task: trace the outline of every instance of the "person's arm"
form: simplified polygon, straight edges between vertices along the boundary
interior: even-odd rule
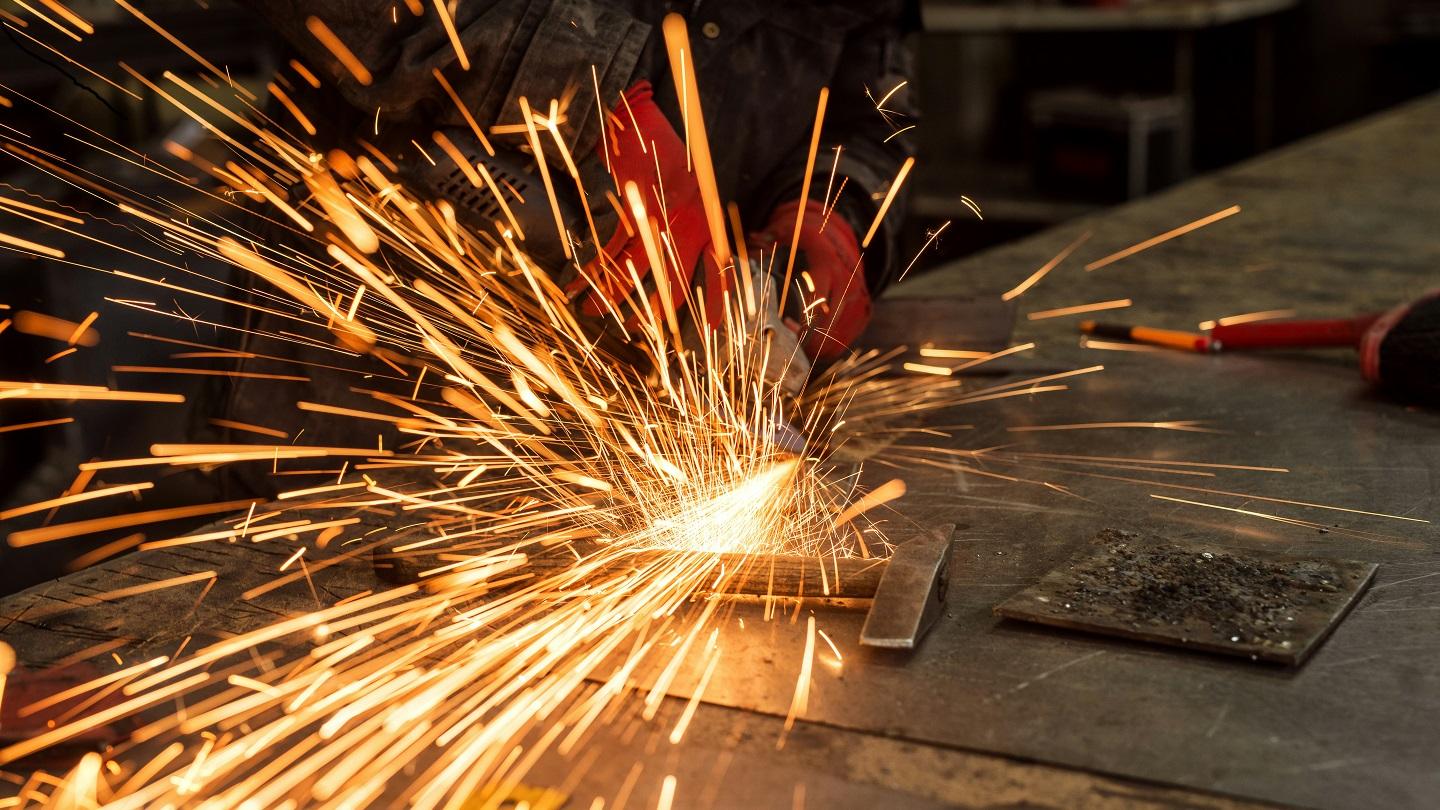
[[[913,82],[913,58],[905,38],[919,27],[909,3],[897,3],[896,13],[883,25],[866,27],[851,34],[830,85],[830,96],[810,193],[811,200],[823,199],[836,146],[842,146],[834,187],[847,180],[835,210],[862,240],[872,222],[884,197],[906,159],[916,154],[911,132],[895,133],[919,122]],[[898,236],[913,176],[901,189],[865,254],[865,275],[870,294],[877,296],[900,274],[905,262],[898,254]],[[768,185],[778,190],[766,208],[772,210],[798,196],[808,154],[808,142],[782,166]],[[903,82],[905,86],[885,99],[883,116],[875,104]]]
[[[420,113],[434,115],[434,120],[410,123],[424,127],[464,126],[464,120],[434,78],[433,71],[439,68],[474,117],[484,125],[520,121],[518,98],[524,94],[537,108],[572,93],[563,130],[577,155],[590,151],[599,135],[594,82],[598,78],[601,99],[616,99],[629,85],[651,27],[620,10],[592,0],[471,0],[455,4],[454,28],[470,66],[465,70],[433,0],[245,0],[315,69],[320,70],[351,106],[368,116],[380,115],[381,126]],[[368,86],[357,81],[308,30],[307,19],[318,17],[350,49],[373,77]]]

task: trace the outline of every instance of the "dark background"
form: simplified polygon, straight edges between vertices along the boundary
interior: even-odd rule
[[[916,266],[916,272],[1249,157],[1440,87],[1440,3],[1435,0],[1167,0],[1081,3],[931,2],[921,3],[927,31],[918,38],[916,87],[926,116],[919,130],[922,152],[906,237],[910,255],[946,220],[954,221]],[[0,334],[0,379],[75,382],[184,393],[193,405],[167,407],[0,401],[0,427],[71,415],[73,424],[0,433],[0,510],[56,495],[70,483],[81,460],[143,454],[153,440],[192,441],[206,429],[214,392],[200,379],[113,372],[115,364],[164,365],[177,347],[132,336],[148,332],[225,346],[234,336],[203,322],[224,320],[224,307],[184,305],[195,321],[183,324],[102,298],[155,298],[155,292],[88,268],[0,251],[0,321],[26,309],[77,321],[98,309],[99,346],[46,363],[65,343],[6,330]],[[64,157],[91,154],[70,136],[78,132],[98,143],[108,138],[153,156],[167,138],[204,150],[207,137],[160,103],[131,99],[25,38],[28,33],[115,77],[120,60],[143,74],[195,73],[191,60],[107,2],[69,3],[102,29],[77,46],[12,4],[5,4],[0,53],[0,122]],[[271,36],[243,10],[224,2],[137,2],[138,6],[260,96],[275,59]],[[123,537],[120,533],[20,550],[0,547],[0,593],[60,574],[72,558]],[[192,474],[165,476],[140,473],[103,475],[105,484],[156,479],[140,509],[213,497],[214,481]],[[21,188],[82,207],[90,202],[60,182],[0,151],[0,195],[24,199]],[[123,269],[119,253],[60,238],[9,215],[0,215],[0,231],[62,247],[75,263]],[[156,251],[141,235],[118,226],[109,231],[112,241],[147,254]],[[117,507],[105,502],[68,508],[58,520],[80,520]],[[141,191],[154,181],[142,167],[128,167],[124,182]],[[228,270],[191,264],[189,269],[218,279],[207,287],[222,293]],[[0,534],[39,524],[44,513],[5,521]],[[1129,161],[1142,143],[1149,157],[1137,176]],[[115,173],[116,161],[85,158],[99,170]],[[980,205],[983,222],[965,205],[962,194]]]

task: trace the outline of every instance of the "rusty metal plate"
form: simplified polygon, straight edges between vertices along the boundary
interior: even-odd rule
[[[1045,575],[1037,584],[1018,593],[993,608],[997,615],[1007,618],[1296,666],[1304,661],[1347,613],[1370,582],[1377,568],[1376,564],[1333,558],[1308,558],[1190,543],[1179,544],[1116,529],[1104,529],[1096,535],[1090,546]]]

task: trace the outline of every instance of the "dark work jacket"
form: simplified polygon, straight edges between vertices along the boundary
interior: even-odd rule
[[[703,110],[722,198],[739,204],[746,227],[761,228],[775,204],[799,196],[820,88],[831,88],[812,196],[825,194],[835,145],[843,146],[838,174],[849,178],[840,209],[861,237],[869,227],[880,199],[914,146],[901,129],[916,123],[912,88],[908,85],[887,99],[883,116],[875,102],[911,76],[911,55],[903,40],[919,17],[908,0],[845,0],[841,2],[795,2],[791,0],[695,0],[671,3],[642,0],[462,0],[455,4],[455,26],[471,67],[464,71],[432,2],[414,2],[424,13],[415,17],[400,0],[249,0],[311,67],[322,71],[350,109],[333,109],[319,117],[337,146],[377,128],[392,135],[399,131],[424,143],[434,128],[467,125],[432,75],[439,68],[482,126],[520,122],[519,97],[542,109],[553,99],[569,98],[564,134],[573,153],[593,161],[599,126],[595,85],[607,108],[636,80],[650,79],[662,109],[674,125],[681,119],[659,23],[668,11],[687,15]],[[867,280],[876,294],[899,272],[894,237],[905,207],[902,194],[867,253]],[[310,15],[323,20],[374,75],[370,85],[360,85],[305,28]]]
[[[623,90],[642,78],[655,84],[655,98],[673,125],[681,120],[659,23],[670,10],[687,15],[703,109],[722,198],[739,204],[746,228],[762,228],[775,204],[799,196],[820,88],[831,88],[811,196],[825,194],[835,145],[843,146],[835,184],[849,178],[837,209],[863,237],[912,144],[899,130],[916,123],[911,86],[897,91],[878,113],[875,102],[910,77],[911,56],[904,40],[919,16],[908,0],[849,0],[829,3],[782,0],[700,0],[670,3],[639,0],[460,0],[455,6],[455,25],[471,65],[464,71],[431,0],[245,0],[270,22],[309,68],[326,80],[323,89],[312,93],[291,67],[279,71],[319,128],[315,148],[346,147],[378,130],[395,142],[426,141],[435,128],[468,126],[432,75],[439,68],[481,126],[520,122],[519,96],[543,109],[551,98],[569,98],[563,134],[576,158],[597,166],[594,150],[599,133],[595,82],[607,108],[616,104]],[[300,412],[280,399],[272,381],[239,380],[212,405],[235,420],[282,429],[303,445],[376,446],[366,423]],[[376,403],[357,390],[372,386],[356,375],[328,373],[312,364],[307,383],[291,383],[293,398],[372,410]],[[244,350],[316,364],[361,368],[365,359],[312,342],[283,341],[251,334]],[[877,295],[903,265],[893,246],[905,200],[901,194],[866,253],[866,280]],[[322,19],[374,75],[371,85],[360,85],[305,27],[310,15]],[[267,470],[238,470],[241,491],[264,491],[277,485]],[[248,328],[277,335],[292,327],[246,312]],[[247,360],[257,371],[294,371],[294,366]],[[406,438],[389,433],[387,449]],[[409,4],[424,9],[419,17],[408,12]]]

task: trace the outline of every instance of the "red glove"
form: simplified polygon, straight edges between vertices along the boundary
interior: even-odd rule
[[[841,218],[833,215],[826,220],[823,206],[817,201],[807,200],[791,281],[786,299],[785,315],[801,325],[802,347],[812,360],[819,362],[836,359],[856,340],[871,318],[871,300],[865,278],[858,241],[852,228]],[[762,231],[751,235],[750,241],[754,246],[769,250],[789,250],[801,201],[795,200],[779,205]],[[775,259],[774,272],[777,277],[784,276],[784,255]]]
[[[693,286],[703,283],[708,301],[718,303],[726,279],[715,264],[698,183],[687,167],[686,145],[652,99],[651,85],[643,80],[629,89],[622,101],[607,118],[605,136],[595,149],[600,159],[606,161],[614,179],[625,222],[621,223],[595,260],[585,266],[585,275],[570,292],[591,283],[598,290],[583,297],[582,312],[595,318],[611,313],[610,304],[629,326],[636,324],[645,304],[634,296],[635,280],[625,262],[632,261],[657,318],[663,318],[658,284],[664,278],[678,314],[694,296]],[[648,217],[657,221],[660,233],[672,241],[673,257],[660,241],[655,242],[663,264],[659,274],[651,263],[636,223],[625,189],[628,183],[636,183]],[[706,305],[712,323],[718,323],[719,308]],[[702,279],[694,279],[695,271],[704,262]]]

